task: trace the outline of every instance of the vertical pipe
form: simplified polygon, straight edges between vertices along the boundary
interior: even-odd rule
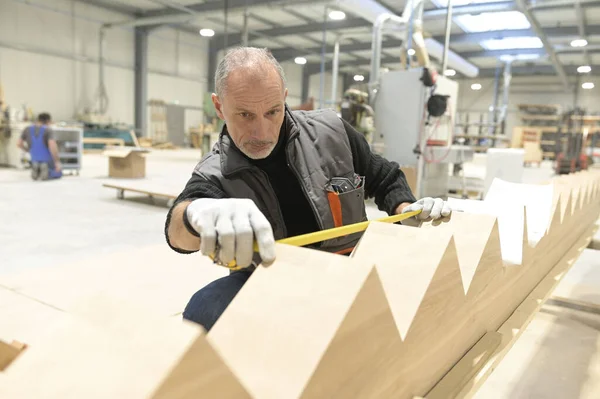
[[[500,123],[501,129],[500,134],[504,134],[505,127],[507,116],[508,110],[508,106],[509,90],[512,76],[511,72],[512,60],[505,63],[503,79],[503,102]]]
[[[412,40],[413,29],[414,13],[414,0],[409,0],[410,8],[411,12],[409,17],[408,28],[406,29],[405,40],[406,57],[407,57],[406,70],[411,69],[412,60],[412,56],[407,52],[413,47]]]
[[[337,96],[338,77],[339,63],[339,52],[340,36],[337,36],[334,47],[333,63],[332,68],[332,81],[331,104],[334,109],[336,108]]]
[[[135,124],[136,130],[143,137],[147,136],[147,87],[148,65],[148,31],[142,27],[135,27],[135,91],[134,102]]]
[[[325,66],[326,44],[326,36],[327,18],[327,14],[328,8],[326,4],[324,7],[324,13],[322,41],[321,63],[320,74],[320,91],[319,108],[322,109],[324,108],[325,100]]]
[[[447,68],[448,60],[449,46],[451,30],[452,20],[452,0],[447,0],[448,2],[446,20],[445,37],[443,55],[441,73],[443,74]]]
[[[494,88],[492,102],[490,109],[488,120],[490,124],[488,131],[488,134],[495,134],[496,128],[497,117],[497,113],[499,94],[499,88],[500,76],[501,64],[498,62],[495,72]]]
[[[247,47],[249,38],[248,37],[248,29],[249,11],[247,1],[246,2],[246,7],[244,13],[243,21],[242,38],[242,46]]]
[[[310,73],[308,68],[304,67],[303,68],[301,87],[301,102],[305,104],[308,100],[309,91],[310,77]]]
[[[226,50],[228,46],[228,9],[229,4],[228,0],[224,0],[224,34],[223,38],[224,42],[223,49]]]

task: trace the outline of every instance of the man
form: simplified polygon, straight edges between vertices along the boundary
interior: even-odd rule
[[[210,329],[249,277],[258,261],[268,264],[275,260],[275,240],[366,220],[364,197],[374,197],[379,208],[391,214],[422,209],[421,219],[436,218],[450,215],[450,210],[441,199],[428,198],[416,202],[398,165],[372,153],[363,136],[339,118],[333,110],[291,111],[285,105],[287,92],[283,70],[266,49],[239,48],[228,52],[217,68],[215,80],[216,93],[211,96],[218,115],[225,123],[218,144],[199,162],[185,188],[176,200],[167,217],[165,232],[168,244],[178,252],[191,253],[200,250],[203,255],[216,255],[220,262],[227,264],[232,261],[245,268],[213,282],[196,293],[187,305],[183,317]],[[361,235],[352,235],[323,242],[315,247],[321,250],[339,253],[349,253]],[[253,240],[257,240],[260,258],[253,253]]]
[[[57,144],[53,136],[53,133],[49,126],[51,122],[51,116],[47,113],[41,113],[38,117],[38,123],[24,129],[17,143],[18,147],[25,151],[29,151],[31,158],[31,175],[33,180],[41,180],[56,179],[62,177],[62,167],[60,161]]]

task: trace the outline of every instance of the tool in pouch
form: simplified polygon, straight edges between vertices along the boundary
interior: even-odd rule
[[[319,242],[364,231],[372,221],[366,221],[357,223],[306,234],[290,237],[276,241],[277,243],[295,246],[305,246]],[[390,216],[378,219],[373,221],[387,223],[396,223],[408,219],[421,213],[421,210]],[[237,266],[235,260],[227,264],[220,261],[213,255],[210,256],[214,263],[227,268],[233,271],[241,270],[242,268]],[[258,246],[254,242],[254,251],[258,253]],[[218,244],[215,253],[219,251]]]

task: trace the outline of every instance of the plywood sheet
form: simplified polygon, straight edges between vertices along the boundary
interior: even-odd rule
[[[104,296],[115,300],[120,299],[127,303],[133,299],[138,303],[160,315],[169,316],[181,313],[188,301],[195,292],[213,280],[227,274],[227,269],[213,265],[209,259],[198,254],[184,255],[175,253],[165,244],[141,248],[135,251],[125,251],[91,259],[83,260],[76,263],[49,269],[36,269],[21,273],[0,276],[0,284],[16,291],[65,311],[72,311],[81,301],[90,296]]]

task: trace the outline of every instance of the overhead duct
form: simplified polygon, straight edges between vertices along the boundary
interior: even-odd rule
[[[386,33],[400,38],[406,40],[406,34],[412,17],[420,21],[413,21],[423,23],[419,16],[423,16],[422,4],[422,0],[409,0],[406,6],[402,16],[398,16],[375,0],[336,0],[335,4],[342,10],[358,15],[375,24],[380,16],[385,14],[390,15],[379,20],[379,27],[374,25],[374,29],[383,29],[383,25],[382,21],[386,23]],[[468,77],[476,77],[479,72],[478,67],[468,61],[453,51],[448,50],[448,66]],[[433,39],[425,39],[425,45],[430,54],[437,59],[442,59],[443,55],[443,45]],[[379,49],[379,58],[381,54],[381,42],[377,43],[373,43],[373,47]],[[382,33],[373,32],[373,39],[377,37],[382,38]],[[413,17],[413,10],[417,11],[415,14],[418,18]],[[395,32],[388,32],[388,27],[392,30]]]

